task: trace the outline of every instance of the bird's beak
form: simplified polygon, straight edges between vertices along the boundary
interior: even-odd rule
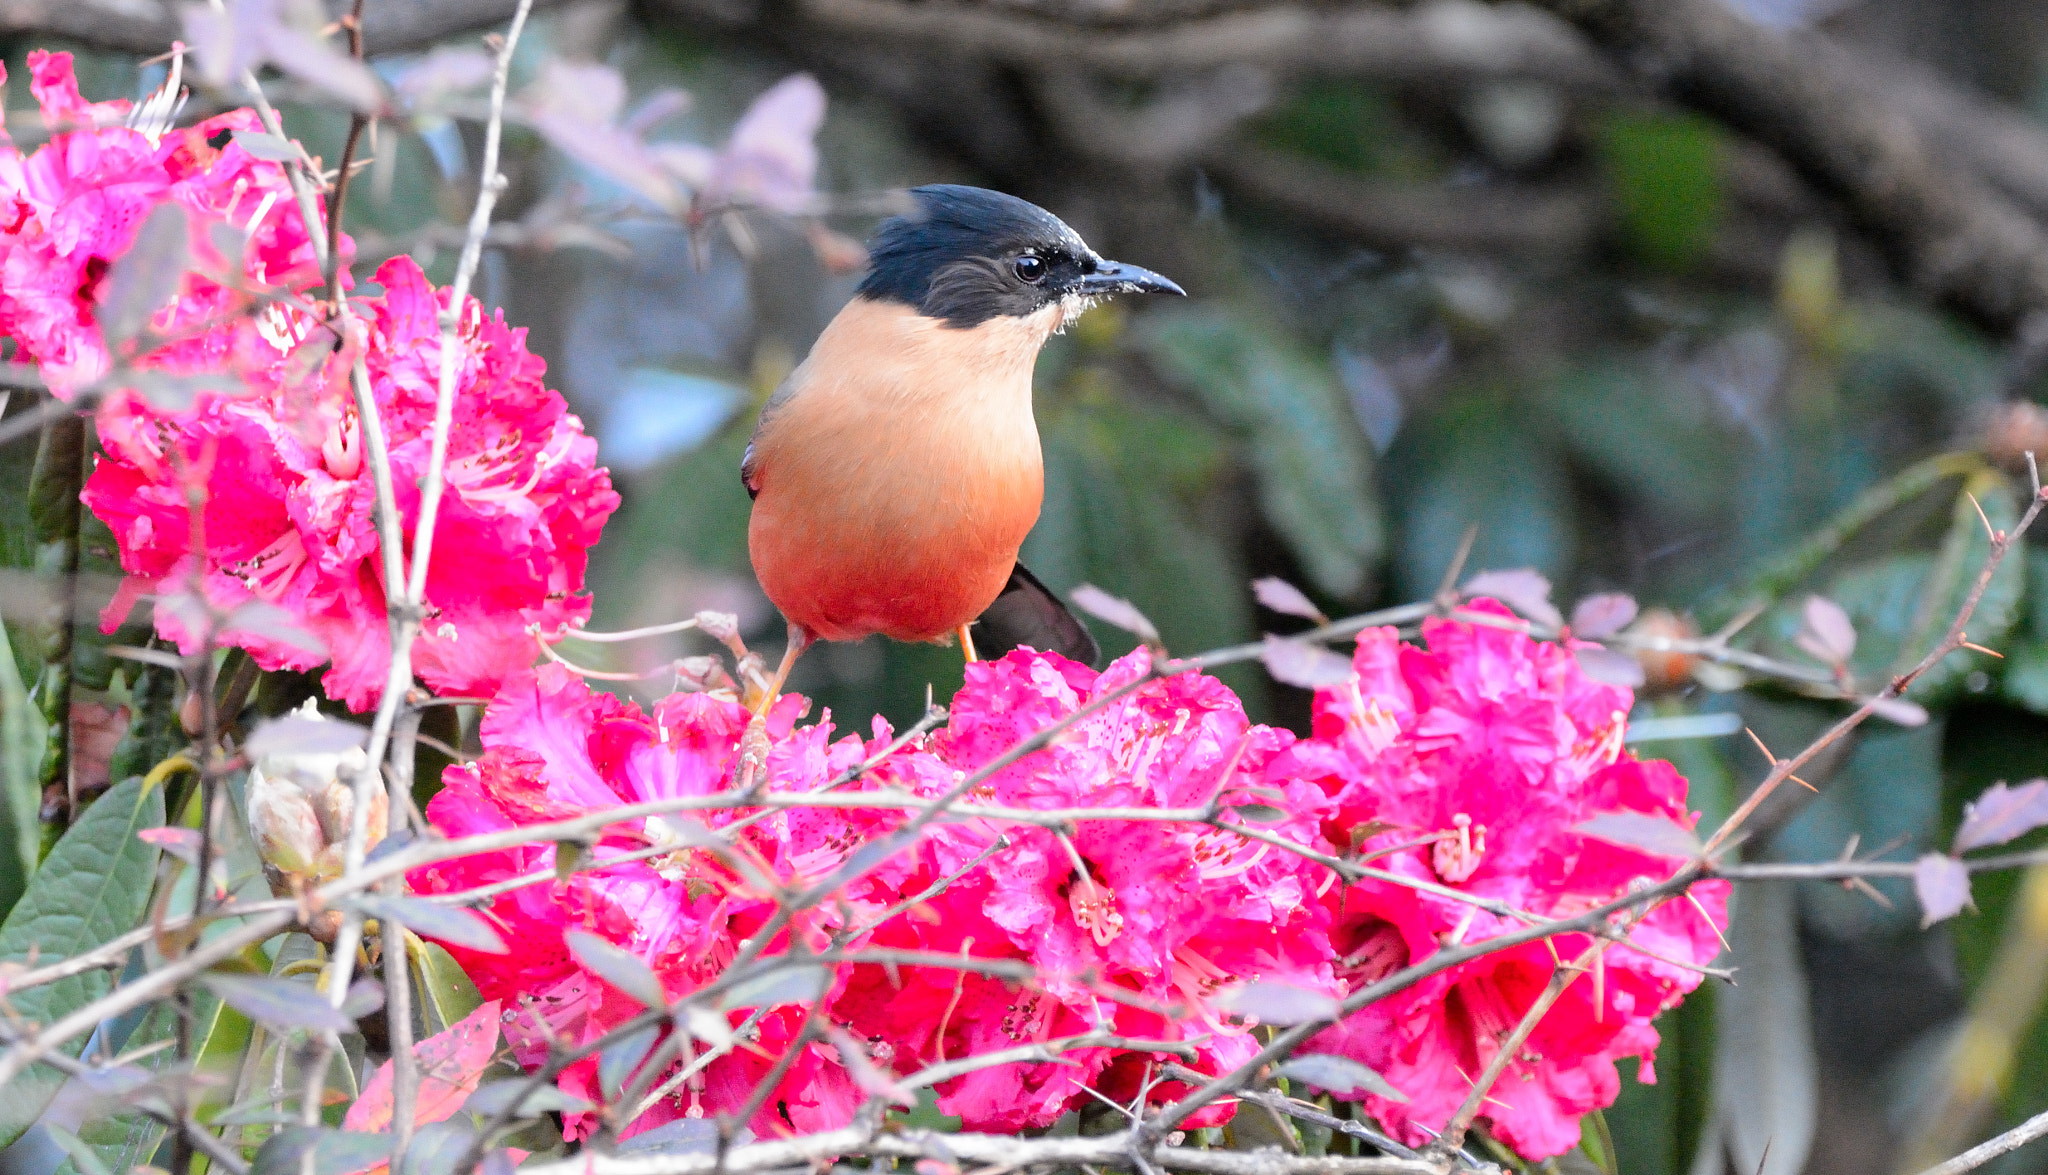
[[[1121,293],[1164,293],[1185,297],[1186,293],[1177,283],[1157,273],[1137,266],[1106,260],[1101,262],[1095,272],[1084,275],[1075,287],[1079,293],[1090,296],[1100,296]]]

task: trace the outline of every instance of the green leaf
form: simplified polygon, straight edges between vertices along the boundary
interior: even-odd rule
[[[1605,1175],[1620,1175],[1618,1160],[1612,1135],[1603,1112],[1596,1109],[1581,1120],[1581,1140],[1580,1149],[1587,1159]]]
[[[1717,231],[1725,203],[1723,164],[1725,134],[1713,122],[1695,115],[1631,110],[1610,116],[1598,142],[1624,230],[1631,245],[1645,261],[1672,270],[1686,270],[1704,258]]]
[[[1982,458],[1970,453],[1941,454],[1914,464],[1867,490],[1792,549],[1770,559],[1737,588],[1719,594],[1700,608],[1700,623],[1705,630],[1717,628],[1748,607],[1773,603],[1796,589],[1873,523],[1951,478],[1970,475],[1984,468]]]
[[[1141,349],[1164,374],[1199,397],[1217,418],[1244,438],[1257,479],[1261,512],[1288,544],[1318,588],[1338,597],[1359,594],[1384,545],[1384,533],[1372,480],[1369,448],[1349,414],[1328,362],[1309,353],[1283,332],[1210,307],[1148,315],[1138,337]]]
[[[1739,472],[1737,434],[1702,409],[1694,387],[1646,364],[1603,360],[1561,374],[1542,388],[1542,411],[1556,426],[1560,440],[1611,483],[1632,497],[1643,496],[1660,514],[1705,521],[1728,508],[1727,491]]]
[[[157,665],[143,665],[131,670],[134,674],[130,695],[130,726],[115,746],[110,765],[111,777],[118,779],[134,775],[143,775],[185,746],[187,741],[178,725],[175,701],[179,674],[171,668]]]
[[[42,643],[42,663],[34,696],[45,721],[45,751],[40,764],[39,784],[46,785],[66,779],[70,752],[70,712],[73,690],[74,623],[70,615],[79,565],[80,490],[84,480],[86,460],[86,429],[83,417],[68,415],[51,420],[44,428],[38,448],[30,490],[30,505],[37,544],[37,569],[57,590],[60,603],[48,619]]]
[[[137,837],[138,831],[164,824],[164,801],[160,790],[144,788],[141,778],[130,778],[112,789],[86,811],[55,846],[0,929],[0,960],[26,963],[32,951],[42,961],[69,958],[100,945],[136,926],[148,905],[158,850]],[[97,970],[27,990],[10,998],[14,1011],[25,1020],[48,1024],[110,992],[115,981],[109,971]],[[57,1073],[38,1066],[16,1080],[0,1103],[0,1146],[9,1145],[39,1116],[62,1080]],[[76,1057],[85,1041],[80,1036],[59,1047]]]
[[[2030,547],[2008,558],[2025,557],[2027,614],[2008,650],[2002,677],[2002,693],[2006,700],[2037,714],[2048,714],[2048,551]]]
[[[36,866],[40,843],[40,802],[39,767],[44,751],[44,730],[40,711],[30,702],[4,626],[0,624],[0,911],[12,910],[28,886]]]
[[[2002,686],[2004,698],[2037,714],[2048,714],[2048,641],[2034,639],[2013,649],[2008,655]]]
[[[69,1156],[69,1163],[60,1166],[59,1171],[68,1175],[113,1175],[112,1170],[91,1145],[87,1144],[81,1137],[52,1122],[45,1124],[45,1130]]]
[[[417,989],[422,1038],[440,1033],[467,1017],[483,1002],[478,990],[450,953],[437,944],[426,943],[408,934]]]

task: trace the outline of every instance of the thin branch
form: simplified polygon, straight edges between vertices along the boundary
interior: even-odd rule
[[[2037,488],[2032,501],[2011,532],[1995,536],[1985,563],[1945,635],[1916,665],[1893,679],[1877,696],[1868,700],[1791,758],[1779,761],[1766,778],[1708,840],[1703,851],[1711,857],[1776,788],[1833,743],[1860,725],[1885,702],[1903,696],[1912,682],[1964,643],[1965,629],[2002,561],[2037,519],[2048,500],[2048,493]]]
[[[2048,1113],[2042,1113],[1948,1160],[1927,1169],[1920,1175],[1962,1175],[2048,1134]]]

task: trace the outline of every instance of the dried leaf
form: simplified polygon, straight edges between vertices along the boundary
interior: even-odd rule
[[[96,309],[96,317],[108,346],[115,349],[147,328],[150,318],[176,296],[190,265],[188,217],[182,206],[173,201],[157,205],[145,220],[130,249],[115,261],[107,276],[103,294]]]
[[[330,1175],[351,1175],[388,1163],[393,1141],[390,1134],[335,1130],[323,1127],[297,1126],[268,1137],[259,1150],[251,1167],[251,1175]]]
[[[564,933],[565,944],[579,963],[622,993],[650,1008],[666,1007],[667,999],[659,979],[642,958],[593,934],[578,930],[569,930]]]
[[[1966,806],[1953,846],[1953,853],[1960,854],[1974,849],[2006,843],[2048,822],[2048,778],[2040,778],[2012,788],[2002,782],[1995,784]]]
[[[1350,1058],[1327,1054],[1303,1054],[1291,1058],[1275,1068],[1276,1075],[1292,1080],[1297,1080],[1322,1089],[1341,1099],[1352,1100],[1368,1093],[1396,1102],[1408,1102],[1407,1096],[1393,1086],[1379,1073]]]
[[[417,108],[422,102],[446,93],[455,93],[482,87],[492,79],[495,63],[491,56],[478,48],[443,45],[398,70],[393,77],[393,89],[407,100],[407,105]]]
[[[1645,670],[1633,656],[1593,644],[1573,649],[1574,656],[1582,671],[1589,678],[1603,684],[1632,689],[1642,686],[1646,680]]]
[[[1576,832],[1661,857],[1696,859],[1703,855],[1703,846],[1694,833],[1664,816],[1628,811],[1616,811],[1597,815],[1575,826]]]
[[[637,1134],[620,1142],[615,1152],[618,1157],[632,1156],[710,1155],[718,1150],[721,1137],[720,1124],[710,1118],[682,1118]]]
[[[1261,658],[1268,671],[1276,680],[1305,689],[1316,690],[1335,686],[1351,680],[1354,672],[1351,660],[1313,643],[1267,635],[1264,640]]]
[[[1327,618],[1305,594],[1293,584],[1277,577],[1264,577],[1253,582],[1252,588],[1259,603],[1270,610],[1283,614],[1305,618],[1321,623],[1328,623]]]
[[[385,991],[381,981],[371,977],[365,977],[356,980],[351,984],[340,1007],[341,1013],[352,1021],[380,1010],[385,1004]]]
[[[1157,629],[1143,613],[1128,601],[1110,594],[1091,584],[1084,583],[1072,590],[1071,599],[1075,605],[1104,622],[1137,636],[1148,645],[1157,645],[1161,642]]]
[[[778,963],[767,973],[742,981],[728,990],[720,1001],[721,1008],[732,1009],[805,1003],[819,999],[830,986],[831,976],[826,968],[816,965],[789,966]]]
[[[1818,595],[1812,595],[1806,600],[1802,613],[1802,626],[1793,639],[1797,646],[1824,664],[1837,667],[1846,665],[1854,653],[1857,643],[1857,633],[1846,611],[1834,601]]]
[[[284,645],[320,657],[327,657],[330,651],[325,642],[296,623],[289,612],[278,606],[261,600],[250,600],[236,607],[223,621],[226,631]]]
[[[1918,703],[1902,698],[1878,698],[1872,700],[1872,713],[1898,726],[1909,728],[1915,728],[1925,725],[1930,717],[1926,709]]]
[[[383,106],[383,87],[372,69],[313,35],[279,23],[265,30],[264,56],[283,72],[327,92],[362,114],[376,114]]]
[[[1231,991],[1218,1001],[1223,1009],[1237,1016],[1254,1019],[1263,1024],[1292,1025],[1314,1021],[1335,1020],[1340,1014],[1339,1002],[1330,995],[1275,981],[1257,980]]]
[[[1465,583],[1460,590],[1465,598],[1490,597],[1496,599],[1524,618],[1554,628],[1562,626],[1562,616],[1550,600],[1552,586],[1546,577],[1530,567],[1517,569],[1481,571]]]
[[[287,1029],[301,1028],[342,1032],[352,1031],[355,1024],[310,984],[279,978],[211,972],[201,975],[202,982],[224,1002],[252,1019],[274,1028]]]
[[[499,933],[476,912],[416,898],[379,895],[367,895],[357,900],[357,905],[366,915],[398,922],[416,934],[486,954],[504,954],[509,950]]]
[[[659,1040],[660,1030],[655,1027],[647,1027],[636,1031],[606,1046],[599,1055],[598,1077],[600,1090],[607,1100],[617,1100],[623,1089]]]
[[[828,1029],[829,1037],[839,1053],[848,1075],[858,1088],[872,1097],[882,1098],[906,1109],[914,1108],[918,1101],[917,1097],[905,1089],[876,1065],[864,1047],[845,1030],[834,1026]]]
[[[456,1166],[478,1140],[476,1130],[468,1121],[457,1119],[425,1123],[415,1133],[404,1157],[402,1169],[403,1175],[457,1175]]]
[[[189,865],[197,867],[202,837],[196,829],[170,826],[138,830],[136,834],[138,838],[168,853]]]
[[[1585,640],[1599,640],[1617,634],[1633,622],[1638,612],[1638,605],[1632,596],[1624,593],[1601,593],[1584,598],[1575,607],[1569,623],[1574,635]]]
[[[136,389],[154,406],[165,411],[176,412],[186,410],[202,393],[214,393],[230,399],[248,395],[248,387],[241,379],[229,372],[214,370],[189,373],[176,373],[154,369],[135,370],[128,368],[112,378],[118,383]],[[228,268],[240,268],[238,261]]]
[[[237,130],[232,133],[233,142],[256,159],[282,164],[296,161],[300,156],[300,150],[297,144],[280,136],[263,131],[247,130]]]
[[[320,716],[308,716],[294,713],[264,722],[251,732],[244,746],[245,757],[253,761],[281,755],[337,754],[364,746],[369,733],[367,728],[352,723]]]
[[[673,216],[688,211],[688,201],[660,156],[638,136],[617,123],[625,102],[625,81],[616,69],[604,64],[572,63],[551,57],[544,63],[540,77],[523,91],[518,102],[530,124],[558,150],[641,196]]]
[[[734,1046],[736,1038],[729,1019],[725,1014],[693,1003],[683,1011],[683,1025],[690,1035],[716,1048],[728,1049]]]
[[[1916,862],[1913,876],[1916,895],[1923,909],[1922,929],[1955,915],[1967,905],[1974,909],[1968,871],[1960,861],[1953,857],[1929,852]]]
[[[551,1112],[566,1113],[586,1113],[594,1107],[586,1100],[567,1093],[552,1083],[544,1083],[527,1091],[530,1078],[521,1077],[490,1082],[478,1088],[461,1106],[466,1112],[487,1117],[509,1112],[511,1117],[530,1118]]]

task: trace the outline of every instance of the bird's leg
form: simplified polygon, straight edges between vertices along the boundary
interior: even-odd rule
[[[791,622],[788,627],[788,643],[776,670],[760,693],[749,705],[752,715],[741,741],[739,758],[735,773],[735,787],[742,792],[751,791],[765,766],[765,761],[770,747],[766,724],[767,716],[778,699],[795,662],[812,640],[809,632],[799,625]]]
[[[974,663],[980,660],[971,633],[971,623],[962,625],[956,630],[966,663]]]

